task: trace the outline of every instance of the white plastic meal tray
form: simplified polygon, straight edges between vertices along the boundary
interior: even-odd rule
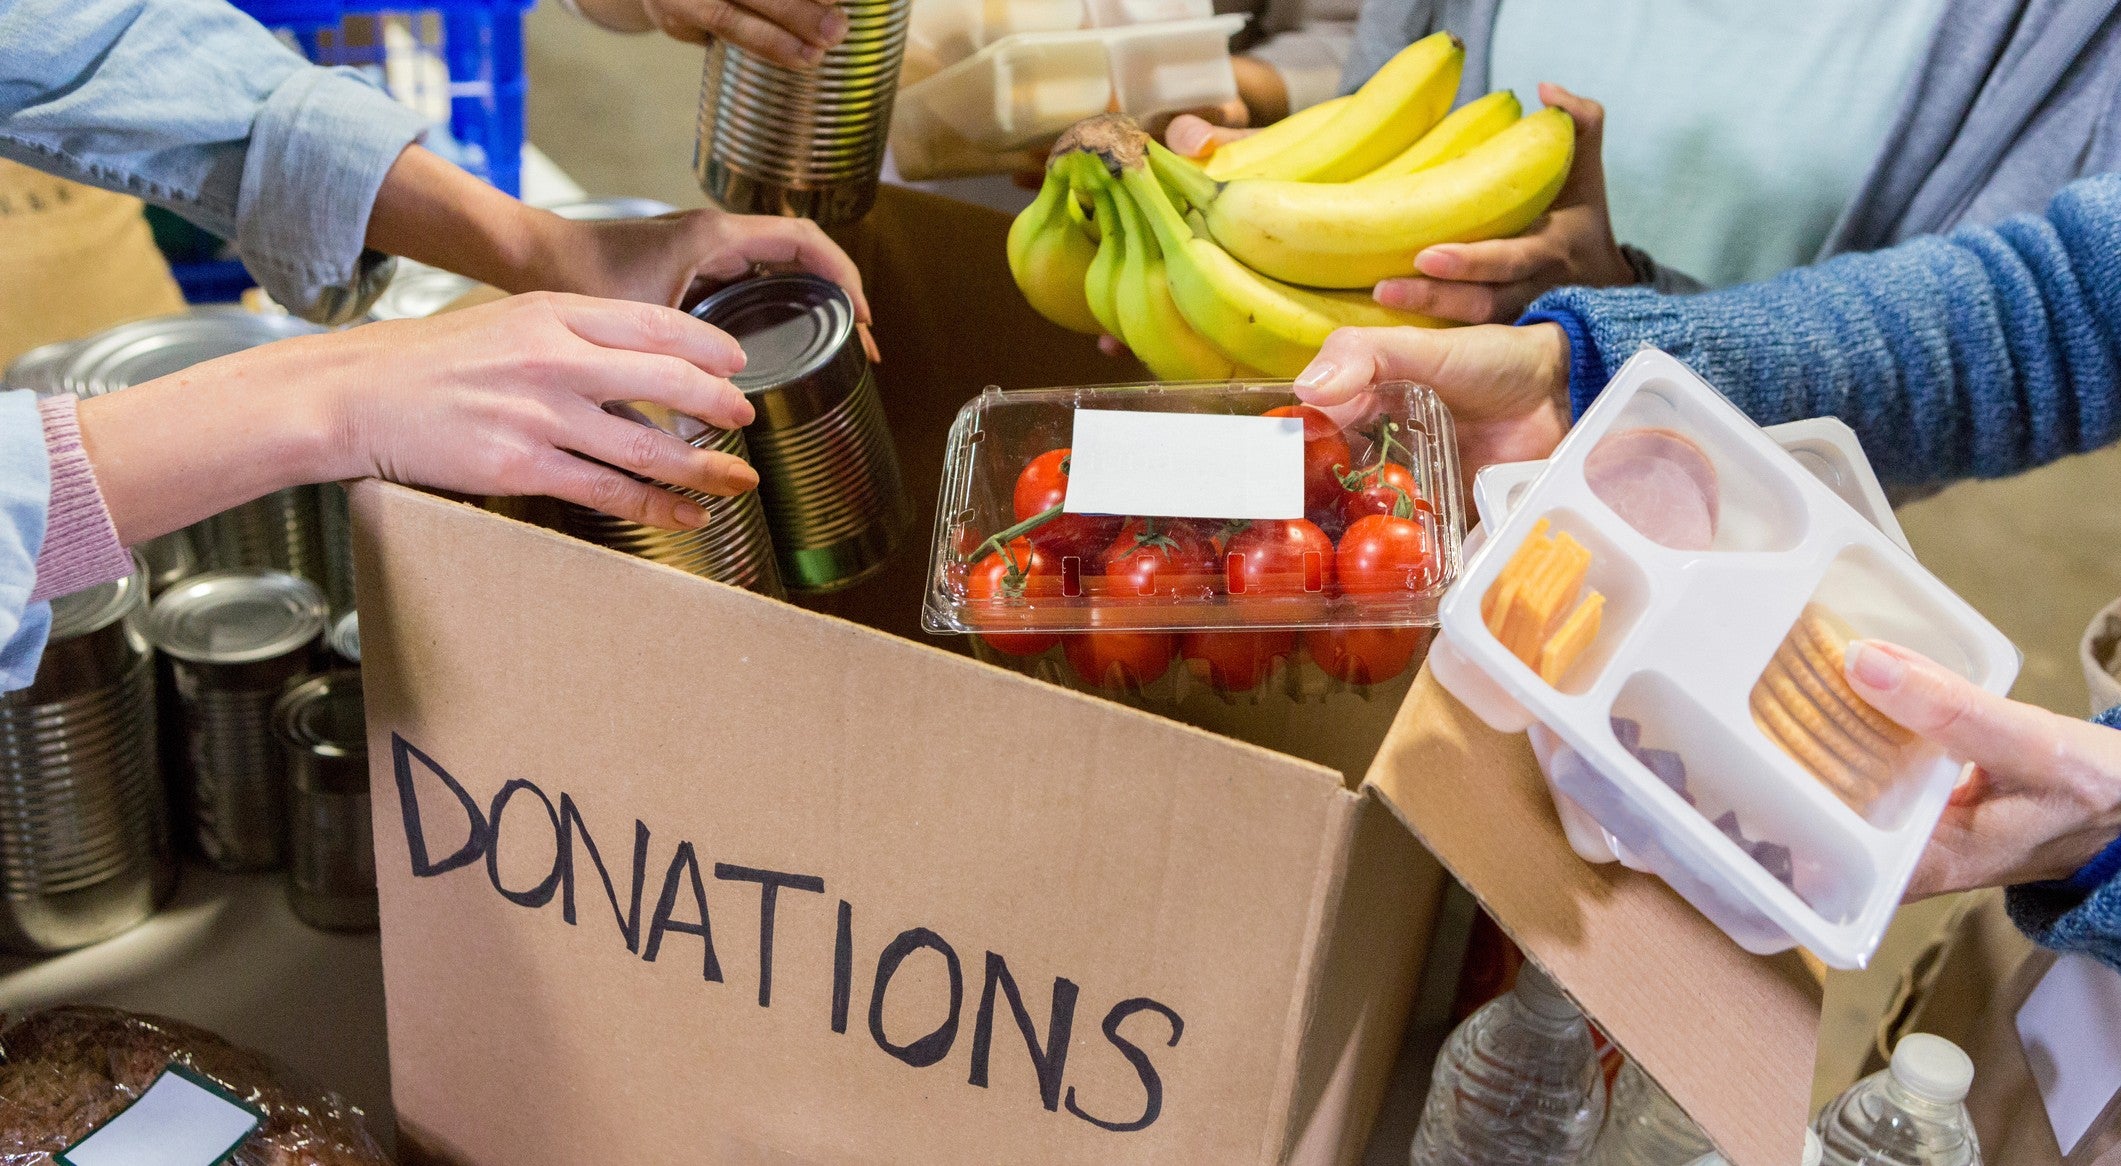
[[[1492,727],[1507,732],[1542,726],[1549,782],[1598,826],[1597,838],[1572,822],[1571,843],[1595,859],[1603,849],[1663,879],[1747,950],[1767,954],[1801,944],[1835,967],[1862,967],[1881,939],[1962,767],[1922,745],[1900,751],[1878,793],[1858,810],[1754,721],[1754,691],[1802,617],[1825,611],[1855,634],[1908,646],[1999,694],[2008,690],[2021,660],[2010,641],[1911,558],[1852,434],[1831,423],[1770,437],[1672,356],[1648,349],[1626,363],[1545,465],[1493,475],[1476,495],[1486,536],[1440,608],[1441,632],[1429,659],[1438,679]],[[1481,605],[1510,559],[1541,519],[1591,552],[1584,589],[1606,597],[1601,628],[1584,653],[1550,685],[1488,631]],[[1589,457],[1606,494],[1594,489],[1584,470]]]
[[[991,44],[1017,34],[1058,32],[1207,19],[1215,14],[1212,0],[918,0],[912,7],[908,32],[909,51],[925,55],[937,70],[952,64]]]

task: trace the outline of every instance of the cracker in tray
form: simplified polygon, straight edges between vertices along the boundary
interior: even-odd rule
[[[1854,632],[1829,610],[1816,603],[1806,607],[1752,689],[1750,706],[1757,728],[1858,813],[1864,813],[1889,786],[1912,735],[1866,703],[1849,686],[1844,675],[1845,648]]]

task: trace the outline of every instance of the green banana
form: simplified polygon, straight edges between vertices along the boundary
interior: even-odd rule
[[[1240,179],[1218,184],[1193,164],[1150,142],[1150,155],[1156,174],[1202,214],[1211,237],[1245,264],[1273,278],[1318,288],[1369,288],[1381,279],[1412,274],[1416,254],[1432,245],[1507,237],[1523,230],[1548,208],[1565,182],[1573,159],[1574,125],[1568,114],[1552,106],[1519,120],[1459,158],[1409,175],[1366,183],[1318,183]]]
[[[1365,293],[1317,291],[1293,286],[1265,277],[1243,265],[1211,240],[1195,233],[1185,222],[1154,175],[1138,155],[1120,166],[1118,178],[1160,247],[1171,296],[1181,315],[1205,340],[1233,362],[1271,377],[1293,377],[1311,361],[1328,335],[1343,326],[1440,326],[1441,321],[1381,307]]]
[[[1049,168],[1037,199],[1013,221],[1007,239],[1008,264],[1015,282],[1031,306],[1043,316],[1064,328],[1094,335],[1102,331],[1085,298],[1085,277],[1098,248],[1088,232],[1069,180],[1074,166]]]
[[[1224,169],[1228,180],[1265,179],[1305,182],[1342,182],[1354,179],[1389,161],[1438,123],[1449,110],[1458,87],[1464,59],[1464,43],[1446,31],[1412,43],[1392,58],[1353,95],[1352,100],[1329,120],[1286,148],[1246,165]]]
[[[1101,165],[1084,168],[1103,187],[1117,210],[1122,252],[1122,273],[1116,286],[1116,313],[1122,340],[1159,381],[1229,380],[1236,374],[1235,362],[1207,341],[1186,320],[1173,302],[1161,249],[1155,234],[1149,229],[1132,197],[1115,183]]]
[[[1109,182],[1097,182],[1094,172],[1100,168],[1096,160],[1086,155],[1077,155],[1081,168],[1074,180],[1076,185],[1087,190],[1093,201],[1095,219],[1100,235],[1096,253],[1085,276],[1085,292],[1087,303],[1103,334],[1122,337],[1116,305],[1117,284],[1122,272],[1124,227],[1115,204]]]
[[[1222,179],[1256,164],[1262,164],[1321,130],[1353,100],[1353,95],[1334,98],[1295,113],[1244,137],[1217,146],[1202,165],[1212,177]]]
[[[1513,91],[1502,90],[1475,100],[1450,114],[1398,156],[1354,181],[1365,183],[1412,174],[1461,157],[1522,117],[1522,107]]]

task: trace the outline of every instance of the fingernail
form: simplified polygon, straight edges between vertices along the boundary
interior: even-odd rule
[[[1416,256],[1415,265],[1417,271],[1434,278],[1454,278],[1463,271],[1463,263],[1460,253],[1454,248],[1443,246],[1426,248]]]
[[[1189,157],[1197,156],[1203,151],[1212,135],[1212,130],[1203,120],[1189,116],[1176,119],[1167,130],[1167,143],[1174,152]]]
[[[687,502],[680,502],[675,505],[673,512],[673,519],[685,528],[692,529],[704,526],[707,520],[707,513],[701,506]]]
[[[800,53],[807,64],[815,65],[821,62],[827,50],[823,47],[806,43],[801,46]]]
[[[1295,380],[1295,385],[1300,388],[1310,389],[1317,388],[1334,378],[1338,371],[1338,366],[1333,361],[1313,361]]]
[[[1891,691],[1897,688],[1907,676],[1908,666],[1904,661],[1864,641],[1854,641],[1846,648],[1846,670],[1850,678],[1870,688],[1881,691]]]
[[[821,33],[831,43],[836,44],[848,33],[849,23],[846,14],[836,7],[828,11],[821,25]]]
[[[1373,300],[1383,306],[1399,310],[1411,310],[1415,309],[1414,281],[1402,279],[1387,279],[1379,282],[1373,290]]]

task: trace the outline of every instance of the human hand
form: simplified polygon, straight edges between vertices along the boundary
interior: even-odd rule
[[[1918,865],[1907,894],[1910,899],[1965,890],[2063,878],[2078,870],[2121,834],[2121,732],[2064,716],[1987,692],[1961,676],[1903,647],[1866,640],[1848,646],[1845,672],[1854,691],[1888,717],[1972,768],[1954,793]]]
[[[1375,299],[1387,306],[1452,320],[1505,323],[1515,319],[1536,297],[1558,286],[1620,286],[1638,282],[1638,275],[1616,241],[1610,221],[1601,158],[1603,106],[1551,83],[1540,85],[1541,101],[1569,112],[1576,125],[1575,159],[1568,179],[1550,209],[1524,233],[1514,238],[1427,247],[1414,258],[1420,276],[1383,280],[1375,287]]]
[[[1248,128],[1252,120],[1251,113],[1241,98],[1221,107],[1180,113],[1172,117],[1161,133],[1166,146],[1181,156],[1198,160],[1207,157],[1214,148],[1257,132],[1257,128]]]
[[[755,488],[758,475],[739,457],[692,447],[670,434],[604,412],[607,402],[646,401],[724,429],[751,422],[753,407],[727,379],[743,368],[743,351],[723,332],[668,307],[540,292],[430,318],[382,323],[257,347],[79,405],[82,440],[121,538],[130,545],[288,486],[371,475],[468,494],[550,495],[650,525],[683,529],[706,521],[702,508],[623,472],[717,496]]]
[[[849,26],[845,13],[829,0],[576,0],[583,14],[600,25],[622,32],[638,32],[656,29],[682,42],[702,44],[718,40],[787,68],[806,69],[820,64],[826,51],[844,40]]]
[[[847,254],[811,219],[739,214],[704,208],[643,219],[577,221],[540,211],[543,260],[511,291],[550,290],[683,307],[716,287],[747,277],[760,265],[797,267],[833,281],[847,291],[860,323],[871,319],[859,272]]]
[[[1343,328],[1332,333],[1294,385],[1298,398],[1326,410],[1346,425],[1362,421],[1336,412],[1358,399],[1362,390],[1380,383],[1405,380],[1425,384],[1435,390],[1454,417],[1462,470],[1468,482],[1478,469],[1492,463],[1542,459],[1549,456],[1569,427],[1568,378],[1570,344],[1558,324],[1539,324],[1528,327],[1488,326],[1448,329],[1396,328]]]

